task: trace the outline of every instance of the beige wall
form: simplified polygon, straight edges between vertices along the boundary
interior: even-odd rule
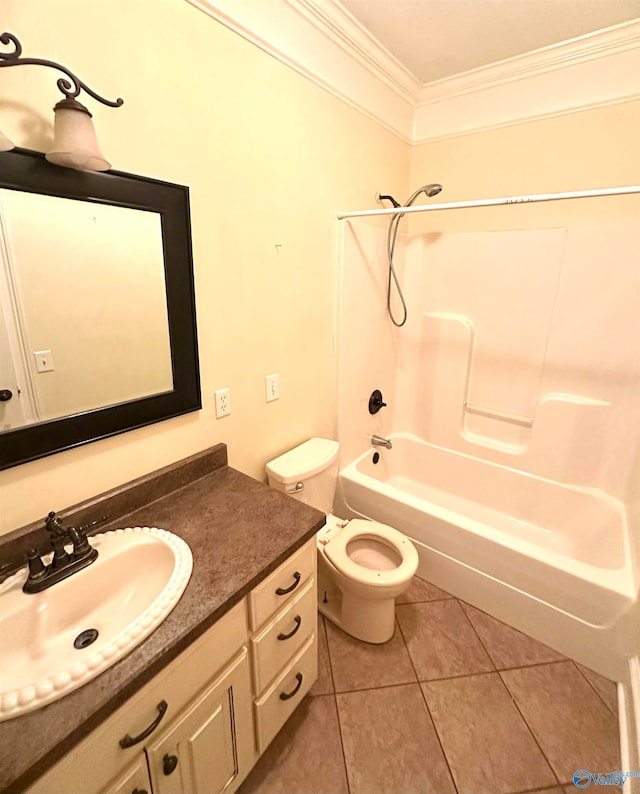
[[[110,98],[121,95],[126,105],[114,111],[88,99],[103,151],[117,169],[190,185],[203,411],[0,472],[0,531],[4,532],[220,441],[228,442],[231,465],[259,478],[268,459],[311,435],[334,434],[334,272],[337,210],[370,206],[377,190],[407,194],[411,147],[182,0],[0,0],[1,25],[22,40],[25,56],[56,58],[74,71],[95,90]],[[3,130],[19,145],[45,151],[51,139],[52,105],[59,99],[53,70],[23,66],[0,73],[0,117]],[[231,388],[231,416],[215,420],[214,389]],[[265,404],[264,375],[280,373],[281,400]]]
[[[430,182],[442,182],[444,190],[433,202],[450,202],[519,195],[572,191],[640,184],[640,100],[550,118],[418,145],[412,150],[411,189]],[[486,208],[434,212],[409,216],[411,234],[426,231],[487,231],[495,229],[539,228],[594,223],[602,224],[636,220],[640,211],[640,196],[635,195]]]
[[[372,207],[377,190],[404,197],[423,182],[443,182],[442,201],[639,183],[640,151],[637,143],[640,103],[627,103],[420,145],[413,149],[362,115],[181,0],[0,0],[2,27],[21,38],[26,56],[55,58],[70,67],[95,90],[109,97],[124,96],[125,106],[112,111],[87,98],[105,154],[115,168],[190,185],[203,411],[0,472],[0,533],[220,441],[228,442],[231,465],[261,478],[265,461],[309,435],[333,435],[335,410],[334,305],[337,210]],[[411,231],[466,231],[619,221],[638,214],[638,198],[627,197],[412,216]],[[52,106],[59,98],[53,70],[27,66],[0,72],[0,125],[18,145],[46,151],[52,138]],[[213,390],[231,388],[232,415],[215,420]],[[264,374],[280,372],[281,400],[265,404]]]

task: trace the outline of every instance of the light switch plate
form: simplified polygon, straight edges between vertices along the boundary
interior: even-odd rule
[[[37,372],[41,373],[45,372],[54,371],[55,367],[54,361],[51,350],[43,350],[39,351],[34,351],[34,354]]]
[[[267,402],[278,400],[280,396],[279,381],[279,374],[271,374],[266,376],[265,375],[266,397]]]

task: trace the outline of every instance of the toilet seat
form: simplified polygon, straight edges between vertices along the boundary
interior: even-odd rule
[[[330,562],[345,576],[361,584],[375,586],[395,586],[411,578],[417,569],[418,561],[417,551],[409,539],[397,530],[387,525],[374,521],[359,519],[354,519],[323,545],[323,550]],[[390,570],[377,570],[365,567],[355,562],[348,556],[347,546],[354,539],[368,537],[389,546],[397,553],[401,560],[398,566]]]

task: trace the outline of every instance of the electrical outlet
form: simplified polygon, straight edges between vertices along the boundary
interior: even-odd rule
[[[230,393],[229,388],[224,388],[215,391],[216,417],[217,419],[230,414],[231,410],[230,399]]]
[[[279,374],[272,374],[265,377],[266,395],[266,401],[268,402],[276,400],[280,398],[279,381]]]

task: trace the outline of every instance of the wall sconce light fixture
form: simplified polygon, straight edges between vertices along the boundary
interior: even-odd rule
[[[57,86],[66,97],[55,105],[54,142],[52,150],[44,156],[49,162],[79,170],[104,171],[112,167],[100,151],[90,111],[76,99],[82,89],[101,103],[110,107],[121,107],[124,99],[118,98],[114,101],[107,100],[96,93],[65,67],[53,61],[42,59],[21,57],[22,47],[18,39],[11,33],[5,32],[0,35],[0,43],[6,46],[12,44],[15,49],[10,53],[0,53],[0,67],[6,67],[24,65],[40,65],[54,68],[64,73],[70,79],[62,78],[57,79]],[[0,131],[0,151],[7,151],[15,147],[10,140]]]

